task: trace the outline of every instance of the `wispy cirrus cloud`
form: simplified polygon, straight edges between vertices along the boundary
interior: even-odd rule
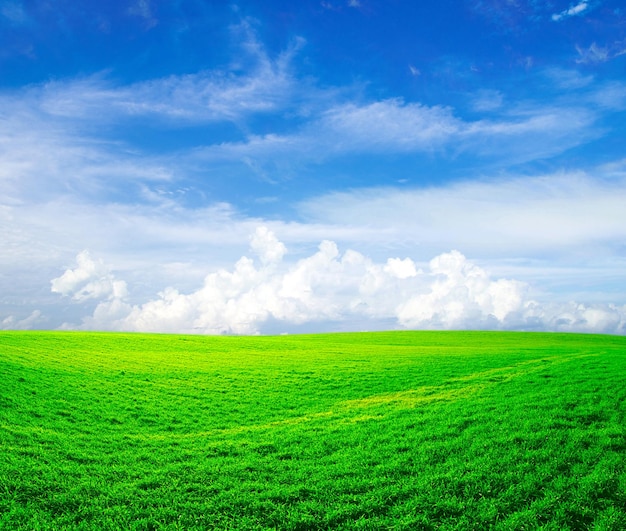
[[[587,98],[584,105],[552,101],[524,102],[505,101],[502,92],[484,92],[472,102],[473,111],[485,114],[483,118],[469,119],[452,106],[426,105],[397,98],[370,100],[362,97],[346,102],[350,89],[320,88],[313,81],[298,79],[291,64],[303,41],[297,39],[281,54],[270,58],[246,21],[232,30],[239,35],[250,61],[248,69],[217,70],[157,79],[126,85],[117,85],[101,74],[83,79],[53,82],[30,88],[24,95],[4,95],[3,107],[22,110],[9,112],[6,124],[14,122],[22,136],[7,132],[8,143],[18,147],[6,149],[8,165],[31,167],[47,153],[54,154],[41,163],[63,175],[130,174],[147,180],[169,179],[176,174],[184,180],[192,166],[227,162],[245,165],[251,172],[265,177],[266,182],[276,182],[267,170],[268,163],[297,172],[299,167],[342,156],[361,153],[447,153],[506,160],[509,165],[552,156],[596,137],[601,130],[597,127],[601,106],[590,106],[591,99]],[[123,125],[121,136],[134,127],[152,128],[155,124],[165,130],[172,124],[182,128],[214,123],[232,123],[236,132],[222,137],[218,135],[171,151],[172,159],[162,152],[157,157],[115,136]],[[279,127],[261,131],[254,124],[259,115],[278,116]],[[63,153],[78,164],[56,163]],[[570,87],[591,89],[578,78],[577,85],[570,79]],[[13,155],[28,151],[27,145],[37,146],[37,154]],[[38,125],[27,132],[22,126],[28,122]],[[81,159],[90,170],[81,172],[79,167]],[[18,179],[20,170],[12,173]],[[82,179],[94,183],[97,179]]]
[[[454,116],[452,109],[438,106],[430,107],[392,99],[375,102],[355,103],[332,102],[302,123],[284,133],[248,134],[244,140],[201,147],[190,155],[205,164],[226,161],[245,162],[250,170],[262,176],[266,174],[268,167],[277,166],[290,169],[283,173],[296,172],[298,167],[318,163],[342,156],[363,153],[398,153],[433,152],[446,147],[450,141],[463,127],[463,122]]]
[[[109,81],[104,74],[31,86],[22,91],[0,93],[0,107],[3,113],[0,123],[0,156],[3,162],[0,172],[0,189],[7,199],[18,200],[27,196],[31,200],[50,195],[68,194],[83,196],[105,202],[112,199],[126,202],[157,197],[153,194],[143,194],[143,182],[184,180],[189,170],[185,162],[186,154],[173,149],[160,150],[160,146],[146,148],[124,138],[127,131],[158,129],[169,139],[178,134],[167,132],[172,123],[193,127],[210,122],[230,122],[245,131],[247,117],[259,114],[284,111],[285,106],[295,106],[300,96],[292,94],[296,81],[288,74],[291,48],[274,60],[270,59],[245,26],[232,31],[246,33],[245,46],[252,55],[251,68],[243,72],[202,72],[185,76],[175,76],[121,86]],[[132,183],[124,189],[124,197],[118,194],[121,182]],[[191,151],[196,147],[192,139]]]
[[[593,79],[561,75],[554,83],[567,83],[569,88],[586,90],[582,101],[510,102],[502,92],[484,91],[471,103],[473,111],[485,116],[469,119],[452,106],[428,105],[396,98],[373,100],[362,97],[347,99],[346,95],[356,96],[349,88],[318,87],[313,80],[298,78],[292,64],[304,41],[296,39],[283,52],[271,58],[257,38],[250,23],[245,20],[231,30],[246,51],[247,66],[156,79],[125,85],[115,84],[103,74],[81,79],[49,82],[18,93],[2,94],[0,104],[6,111],[1,127],[4,183],[12,182],[14,190],[45,170],[47,182],[40,190],[56,182],[65,191],[110,189],[111,178],[138,181],[185,181],[194,167],[222,167],[222,163],[245,165],[249,172],[267,176],[266,182],[278,182],[267,170],[269,164],[293,170],[345,155],[380,153],[391,154],[440,153],[501,160],[506,166],[549,157],[597,137],[602,132],[597,125],[606,106],[600,100],[601,88],[593,87]],[[168,131],[168,127],[194,127],[215,123],[234,123],[237,133],[204,135],[176,148],[153,147],[153,152],[124,139],[125,131],[156,128],[168,138],[178,137],[177,131]],[[276,116],[277,128],[255,127],[256,116]],[[609,101],[621,88],[617,82],[602,101]],[[141,186],[130,197],[139,197]]]
[[[458,131],[461,126],[460,121],[454,117],[452,109],[438,106],[430,107],[394,99],[359,105],[349,103],[326,110],[320,119],[319,127],[331,135],[331,142],[339,149],[390,149],[399,151],[412,150],[427,150],[439,145]]]
[[[280,160],[290,160],[296,164],[314,163],[345,155],[378,153],[397,154],[427,153],[432,154],[454,153],[494,160],[502,159],[508,166],[552,156],[599,136],[600,130],[595,126],[600,114],[594,109],[573,103],[566,105],[522,105],[503,109],[501,104],[490,109],[490,117],[471,121],[458,117],[453,108],[407,103],[397,98],[375,102],[340,104],[329,108],[295,130],[282,134],[248,135],[245,140],[200,148],[193,155],[202,160],[248,160],[252,170],[262,172],[266,162],[275,163]]]
[[[35,202],[46,201],[61,195],[71,195],[87,199],[96,197],[105,202],[112,199],[120,183],[130,184],[124,193],[135,196],[137,191],[132,190],[132,183],[166,181],[172,179],[172,168],[168,168],[166,160],[159,156],[148,158],[118,141],[104,139],[85,133],[83,124],[59,119],[50,115],[39,107],[40,100],[28,93],[25,97],[0,96],[0,105],[6,110],[0,122],[0,190],[3,195],[0,204],[14,203],[24,201]]]
[[[172,77],[139,83],[124,87],[117,87],[98,76],[69,83],[48,83],[42,94],[41,108],[51,115],[69,118],[97,118],[105,122],[136,116],[152,116],[197,123],[216,121],[236,121],[253,113],[262,113],[280,110],[293,86],[293,81],[286,71],[286,66],[282,60],[276,63],[263,59],[252,72],[242,75],[235,75],[224,72],[209,72]]]
[[[146,29],[150,29],[158,24],[158,19],[154,16],[152,7],[149,0],[136,0],[128,9],[128,13],[131,15],[137,16],[143,19],[146,27]]]
[[[585,48],[579,46],[575,47],[580,57],[575,62],[585,64],[606,62],[610,57],[609,49],[607,47],[603,47],[594,42],[589,47]]]
[[[591,85],[594,81],[594,76],[588,74],[585,75],[576,70],[557,67],[553,67],[545,70],[545,76],[559,88],[562,89],[573,90],[582,89]]]
[[[551,18],[554,21],[558,21],[574,16],[580,15],[584,12],[588,10],[590,4],[584,0],[577,4],[570,7],[562,12],[553,14]]]
[[[587,47],[580,46],[576,46],[576,50],[578,53],[577,63],[582,64],[594,64],[607,62],[625,54],[626,54],[626,40],[620,40],[604,46],[601,46],[594,42]]]
[[[249,22],[245,20],[238,25],[231,27],[231,32],[237,37],[241,51],[240,61],[246,58],[245,67],[236,63],[222,69],[210,70],[183,75],[176,75],[123,85],[117,84],[107,78],[105,73],[96,74],[81,79],[54,81],[32,88],[29,96],[43,112],[56,117],[79,120],[96,120],[106,123],[127,118],[147,116],[191,123],[226,121],[238,122],[248,116],[258,113],[277,112],[304,102],[308,89],[315,94],[316,88],[297,83],[291,71],[291,60],[304,43],[302,38],[294,38],[289,46],[276,57],[270,57],[264,47],[259,43]]]
[[[485,112],[494,111],[501,108],[503,106],[504,98],[503,94],[499,91],[495,90],[483,89],[474,94],[472,98],[471,105],[473,109],[478,112]]]
[[[416,189],[377,188],[332,193],[305,201],[300,208],[306,223],[323,223],[336,226],[377,226],[382,237],[401,240],[411,235],[412,243],[433,254],[464,242],[464,248],[474,256],[516,256],[575,255],[580,248],[595,247],[596,253],[612,254],[626,236],[626,214],[622,206],[626,200],[626,181],[617,164],[609,173],[608,168],[599,168],[591,174],[578,172],[529,177],[522,177],[455,183],[445,186]]]
[[[16,0],[12,1],[4,1],[0,6],[0,14],[7,19],[12,23],[18,25],[22,24],[27,21],[27,17],[28,18],[21,1]]]

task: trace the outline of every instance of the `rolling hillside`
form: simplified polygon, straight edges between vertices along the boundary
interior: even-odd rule
[[[59,332],[1,332],[0,347],[0,530],[224,529],[258,530],[353,529],[527,529],[626,530],[626,337],[590,335],[486,332],[392,332],[262,337],[225,337]]]

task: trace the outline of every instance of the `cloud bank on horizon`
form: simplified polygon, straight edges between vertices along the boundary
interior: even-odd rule
[[[216,333],[256,333],[397,328],[556,330],[625,333],[626,273],[626,160],[623,149],[626,103],[626,12],[617,0],[540,3],[464,0],[455,11],[435,2],[389,4],[375,0],[242,1],[223,5],[192,0],[164,4],[153,0],[73,3],[62,0],[52,9],[45,1],[0,0],[0,242],[0,329],[67,328]]]
[[[346,323],[351,327],[430,329],[495,329],[550,330],[607,333],[626,333],[626,305],[542,304],[529,298],[525,283],[508,279],[491,279],[488,273],[455,250],[433,258],[424,272],[411,258],[390,258],[384,263],[376,263],[359,252],[349,249],[341,254],[334,241],[322,241],[316,253],[291,264],[282,263],[287,249],[266,226],[257,227],[249,245],[257,260],[242,256],[231,270],[223,269],[207,275],[199,289],[186,294],[168,286],[156,298],[137,305],[128,304],[126,282],[116,279],[102,262],[93,260],[86,250],[78,254],[75,268],[52,280],[52,290],[80,302],[92,298],[100,300],[93,313],[78,325],[67,323],[60,328],[160,332],[219,334],[255,334],[269,331],[288,330],[290,326],[331,322],[340,328]]]

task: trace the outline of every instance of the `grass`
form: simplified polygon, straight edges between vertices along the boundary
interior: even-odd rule
[[[626,338],[594,335],[467,332],[398,332],[269,337],[215,337],[95,333],[3,332],[0,336],[0,530],[209,530],[314,530],[323,529],[464,530],[469,529],[626,530]]]

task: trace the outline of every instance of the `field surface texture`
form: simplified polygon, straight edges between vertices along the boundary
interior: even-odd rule
[[[56,332],[2,332],[0,338],[0,530],[209,530],[314,530],[329,529],[458,530],[473,529],[626,530],[626,338],[594,335],[480,332],[397,332],[261,337],[226,337]]]

